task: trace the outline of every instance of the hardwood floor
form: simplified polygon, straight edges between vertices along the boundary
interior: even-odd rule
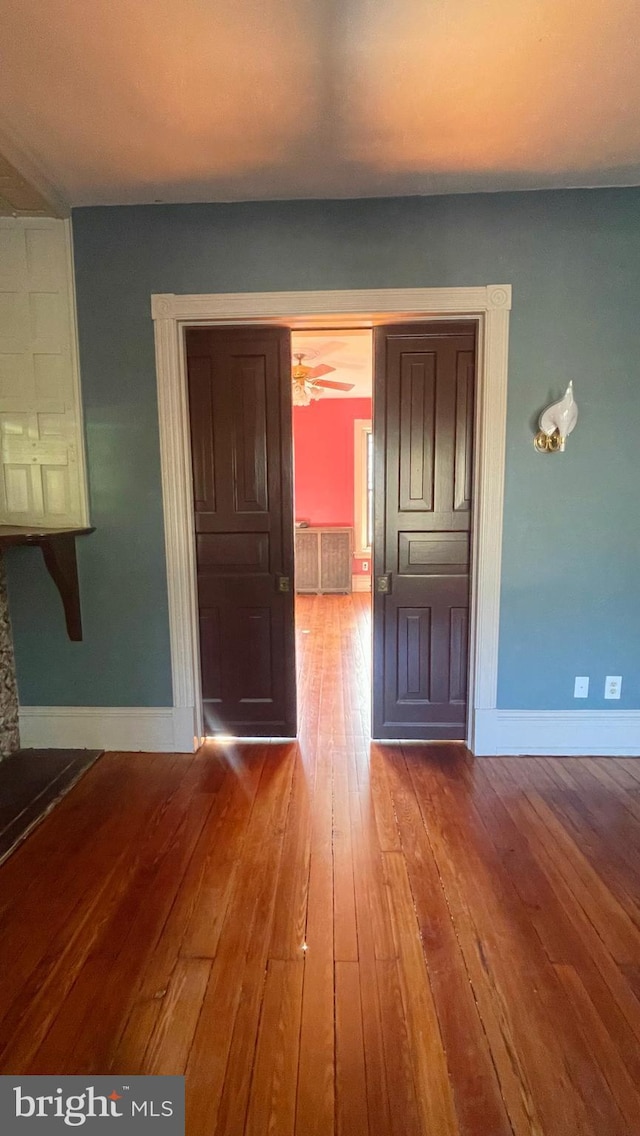
[[[368,747],[367,596],[304,598],[299,605],[299,671],[303,708],[300,744],[206,747],[198,756],[110,754],[102,758],[0,870],[0,1067],[7,1073],[186,1073],[189,1136],[288,1136],[442,1136],[632,1134],[640,1133],[640,762],[629,759],[472,759],[460,745]]]

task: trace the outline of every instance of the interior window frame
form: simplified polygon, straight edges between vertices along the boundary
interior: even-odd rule
[[[368,460],[369,444],[368,439],[372,432],[372,419],[354,419],[354,544],[355,548],[354,557],[370,559],[372,552],[372,542],[366,543],[369,535],[369,518],[370,508],[369,504],[370,488],[368,484]]]

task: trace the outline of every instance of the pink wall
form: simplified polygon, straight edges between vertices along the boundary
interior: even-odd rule
[[[337,525],[353,527],[354,518],[354,419],[371,419],[372,409],[371,399],[360,398],[356,399],[329,399],[312,402],[309,407],[293,407],[295,520],[308,519],[311,525]],[[358,572],[360,562],[354,561],[354,572]]]

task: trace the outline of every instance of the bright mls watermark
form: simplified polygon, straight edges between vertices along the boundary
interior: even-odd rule
[[[88,1135],[99,1132],[106,1136],[142,1136],[152,1133],[156,1136],[185,1136],[184,1076],[0,1076],[0,1133],[7,1136],[28,1136],[67,1131],[71,1128],[80,1129]]]

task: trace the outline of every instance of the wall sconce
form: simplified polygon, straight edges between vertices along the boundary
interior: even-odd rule
[[[578,416],[578,407],[573,394],[573,385],[570,381],[563,398],[547,407],[540,416],[539,423],[540,428],[534,437],[534,446],[539,453],[564,452],[566,439],[573,430],[576,424]]]

